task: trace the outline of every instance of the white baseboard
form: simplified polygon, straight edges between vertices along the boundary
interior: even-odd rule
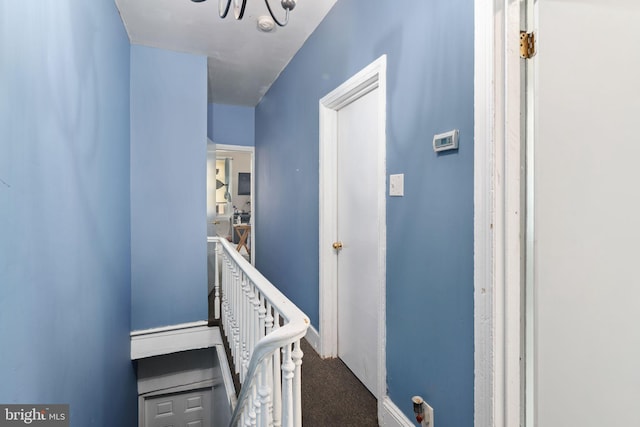
[[[385,396],[382,401],[379,417],[379,425],[382,427],[414,427],[417,423],[412,422],[391,400],[388,396]]]
[[[130,333],[131,341],[131,360],[188,350],[212,347],[223,343],[219,327],[208,327],[206,321],[196,322],[174,325],[164,327],[133,331]]]
[[[321,353],[319,351],[320,343],[320,339],[318,331],[311,325],[310,325],[305,336],[306,339],[312,347],[317,353]]]

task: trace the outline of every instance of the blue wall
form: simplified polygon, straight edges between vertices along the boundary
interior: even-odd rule
[[[340,0],[277,80],[256,109],[256,249],[258,267],[311,317],[313,325],[318,327],[318,100],[382,54],[388,54],[387,173],[405,173],[405,197],[387,198],[387,370],[388,394],[407,416],[412,418],[411,395],[422,394],[436,411],[439,427],[473,426],[473,0],[412,1],[407,4],[361,0]],[[454,153],[438,156],[432,151],[432,135],[453,129],[460,129],[460,149]]]
[[[208,126],[207,135],[214,143],[219,144],[247,146],[253,146],[255,135],[255,111],[254,107],[239,106],[210,103],[208,106]]]
[[[207,319],[206,219],[207,70],[205,57],[134,45],[131,49],[131,238],[132,330],[140,329]]]
[[[72,426],[137,426],[136,380],[129,355],[130,305],[129,131],[129,42],[113,0],[79,1],[66,0],[0,1],[0,403],[70,403]]]

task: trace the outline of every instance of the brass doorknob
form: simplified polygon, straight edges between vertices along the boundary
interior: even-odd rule
[[[343,243],[338,241],[336,242],[334,242],[332,246],[333,246],[334,249],[338,250],[343,248]]]

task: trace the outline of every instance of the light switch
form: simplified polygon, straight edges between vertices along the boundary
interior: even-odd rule
[[[390,175],[389,184],[389,196],[404,196],[404,174],[394,174]]]

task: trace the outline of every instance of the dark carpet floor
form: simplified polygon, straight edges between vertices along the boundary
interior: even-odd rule
[[[321,359],[312,347],[303,338],[301,345],[304,354],[302,366],[302,410],[304,427],[346,427],[350,426],[365,427],[378,427],[377,403],[375,398],[353,374],[340,359]]]
[[[301,347],[304,354],[302,366],[302,410],[304,427],[378,427],[377,410],[377,402],[375,398],[347,367],[340,359],[322,359],[304,338],[301,342]],[[209,326],[218,326],[219,322],[213,319],[213,295],[209,295],[210,310]],[[239,388],[239,378],[233,376],[237,391]],[[229,352],[226,357],[231,361]],[[228,351],[225,339],[225,349]]]

